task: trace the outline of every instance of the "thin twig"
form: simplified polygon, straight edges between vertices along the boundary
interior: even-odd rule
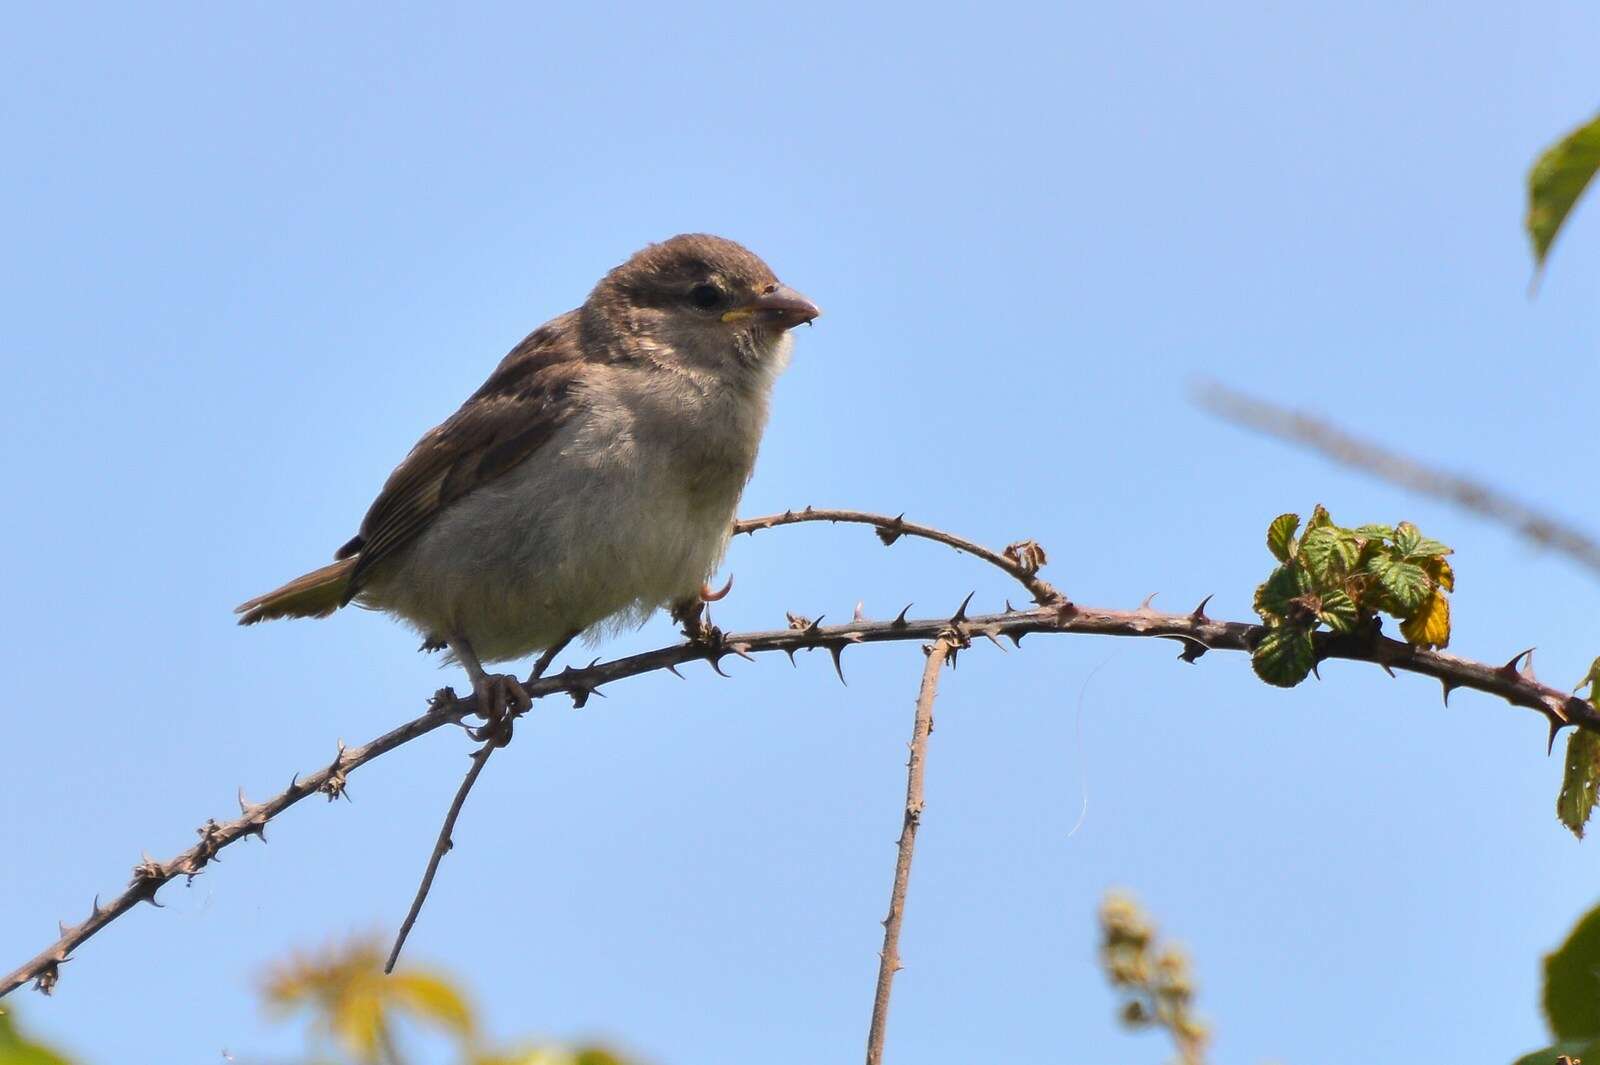
[[[1053,606],[968,617],[959,609],[954,618],[867,620],[723,636],[714,643],[680,643],[531,681],[523,687],[535,699],[561,691],[581,706],[598,687],[618,680],[702,660],[717,668],[727,656],[823,649],[837,656],[854,644],[935,640],[955,623],[967,636],[1019,640],[1031,633],[1079,634],[1176,640],[1190,662],[1208,650],[1250,652],[1263,631],[1259,625],[1211,620],[1200,609],[1188,614],[1165,614],[1143,607],[1130,611],[1084,607],[1059,601]],[[266,822],[312,794],[342,795],[346,776],[375,758],[439,728],[476,714],[476,698],[440,699],[428,712],[357,748],[341,749],[332,764],[303,778],[296,776],[287,789],[260,804],[240,799],[241,817],[227,822],[207,821],[198,831],[200,842],[165,862],[147,858],[138,863],[128,887],[106,905],[97,900],[89,917],[76,926],[61,925],[58,940],[0,980],[0,998],[31,980],[44,992],[54,986],[61,963],[89,938],[143,901],[154,902],[158,889],[174,878],[196,876],[222,849],[252,835],[263,836]],[[1600,732],[1600,713],[1586,700],[1536,680],[1520,654],[1498,667],[1378,636],[1316,634],[1317,657],[1368,662],[1389,670],[1425,675],[1440,680],[1446,696],[1457,687],[1478,690],[1542,714],[1549,722],[1551,737],[1568,724]],[[979,556],[991,561],[1002,557],[987,550]],[[869,525],[894,521],[868,516]]]
[[[472,764],[466,774],[447,813],[425,871],[407,915],[398,932],[384,967],[384,973],[392,973],[402,948],[418,916],[428,894],[441,859],[453,846],[452,832],[467,796],[490,756],[499,745],[492,738],[471,755]]]
[[[1030,565],[1027,559],[1009,557],[975,542],[938,528],[905,521],[903,514],[895,517],[856,510],[840,509],[820,509],[809,506],[800,511],[789,510],[779,514],[735,521],[734,534],[752,534],[765,529],[808,522],[852,523],[872,526],[885,545],[892,545],[900,536],[910,536],[944,544],[995,566],[1014,578],[1032,595],[1036,603],[1046,605],[1064,601],[1061,593],[1037,575],[1037,567]]]
[[[1354,437],[1326,420],[1269,403],[1214,382],[1203,382],[1195,388],[1195,397],[1202,406],[1226,420],[1314,450],[1328,458],[1416,492],[1439,499],[1511,527],[1528,540],[1564,554],[1592,570],[1600,572],[1600,543],[1580,530],[1480,482],[1431,467],[1372,442]]]
[[[916,835],[924,805],[923,786],[927,742],[932,730],[932,714],[940,672],[953,646],[950,637],[943,635],[926,648],[927,658],[916,703],[913,733],[909,746],[906,799],[888,915],[884,921],[884,943],[880,959],[866,1054],[867,1065],[881,1065],[891,991],[895,973],[901,968],[898,945]]]

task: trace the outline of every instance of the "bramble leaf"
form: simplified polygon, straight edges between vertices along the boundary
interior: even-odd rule
[[[1532,244],[1537,269],[1542,269],[1550,248],[1574,206],[1600,167],[1600,115],[1570,132],[1538,157],[1528,173],[1528,207],[1525,219],[1525,226]]]
[[[1357,536],[1369,539],[1392,539],[1395,534],[1394,526],[1381,524],[1365,524],[1352,530]]]
[[[1294,563],[1287,563],[1277,567],[1268,578],[1256,591],[1253,605],[1256,612],[1265,620],[1281,620],[1289,614],[1292,602],[1308,590],[1308,584],[1303,571]]]
[[[1252,665],[1258,676],[1267,683],[1282,687],[1295,687],[1309,674],[1315,662],[1315,651],[1311,633],[1302,627],[1294,625],[1280,625],[1269,628],[1252,653]]]
[[[1360,621],[1360,612],[1355,602],[1345,593],[1339,590],[1332,590],[1323,593],[1321,597],[1321,607],[1316,616],[1333,631],[1343,633],[1352,631]]]
[[[1587,686],[1591,688],[1589,699],[1593,703],[1600,707],[1600,682],[1600,657],[1596,657],[1585,676],[1578,683],[1574,689],[1574,695]]]
[[[1441,648],[1447,646],[1450,638],[1450,609],[1448,599],[1441,591],[1433,591],[1414,614],[1402,622],[1399,630],[1408,642],[1417,646]]]
[[[1568,741],[1562,786],[1558,796],[1557,809],[1559,819],[1579,839],[1583,838],[1585,826],[1600,795],[1597,791],[1600,780],[1600,736],[1588,729],[1575,729]]]
[[[1390,555],[1377,555],[1370,560],[1367,569],[1376,577],[1384,591],[1391,597],[1402,612],[1408,615],[1420,607],[1432,589],[1432,584],[1426,571],[1415,563],[1396,560]]]
[[[1281,562],[1287,562],[1294,556],[1296,545],[1294,535],[1300,523],[1299,515],[1294,513],[1286,513],[1280,515],[1270,523],[1267,533],[1267,545],[1272,554]]]
[[[1333,525],[1322,525],[1308,531],[1300,542],[1299,555],[1310,575],[1317,584],[1325,585],[1337,582],[1356,564],[1361,552],[1352,533]]]
[[[1398,555],[1404,558],[1409,558],[1416,554],[1416,550],[1422,539],[1420,532],[1412,523],[1403,520],[1396,527],[1392,538]]]

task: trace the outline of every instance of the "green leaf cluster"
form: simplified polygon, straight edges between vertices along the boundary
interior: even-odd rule
[[[1444,647],[1451,636],[1448,594],[1454,588],[1454,574],[1446,558],[1453,550],[1439,541],[1427,538],[1411,523],[1339,527],[1319,503],[1301,531],[1301,516],[1290,512],[1276,517],[1267,528],[1267,546],[1279,564],[1255,592],[1254,607],[1267,629],[1252,653],[1256,673],[1269,684],[1290,688],[1305,679],[1317,662],[1313,633],[1324,626],[1334,633],[1352,633],[1370,625],[1380,612],[1398,619],[1404,639],[1419,646]]]

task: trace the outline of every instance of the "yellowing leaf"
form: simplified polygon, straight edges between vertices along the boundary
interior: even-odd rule
[[[328,1019],[330,1029],[339,1042],[359,1061],[376,1063],[379,1059],[380,1038],[385,1029],[382,1003],[371,980],[358,977],[355,986],[346,989],[332,1009]]]
[[[1411,617],[1403,621],[1400,627],[1401,633],[1408,642],[1420,646],[1441,648],[1447,646],[1450,638],[1450,611],[1448,599],[1441,591],[1434,590]]]
[[[1528,174],[1528,208],[1524,224],[1532,244],[1537,267],[1542,268],[1550,247],[1571,211],[1600,166],[1600,115],[1574,130],[1539,156]]]
[[[1441,557],[1435,557],[1423,563],[1423,567],[1435,584],[1447,592],[1454,591],[1454,577],[1453,570],[1447,560]]]
[[[471,1010],[461,993],[448,981],[429,973],[413,970],[395,974],[387,978],[387,989],[394,1000],[418,1017],[463,1034],[470,1034],[476,1029]]]

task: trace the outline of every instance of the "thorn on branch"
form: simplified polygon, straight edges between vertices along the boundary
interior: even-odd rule
[[[584,707],[592,694],[600,694],[596,687],[571,678],[581,675],[584,671],[580,671],[569,665],[556,678],[563,688],[573,700],[573,709],[580,709]]]
[[[342,766],[346,747],[343,741],[338,739],[335,760],[329,765],[327,778],[317,789],[326,796],[329,803],[342,796],[348,801],[351,801],[346,788],[346,774]]]
[[[975,590],[969,593],[949,620],[952,626],[958,626],[967,620],[967,608],[975,594]]]
[[[163,905],[154,898],[157,891],[167,878],[166,870],[161,864],[146,853],[142,853],[142,859],[133,869],[130,885],[139,901],[145,901],[159,908]]]
[[[1534,680],[1533,665],[1533,656],[1535,649],[1531,647],[1513,656],[1504,666],[1496,671],[1511,681]],[[1520,669],[1517,664],[1525,658],[1527,663]]]
[[[903,535],[904,525],[904,514],[903,512],[890,521],[875,527],[875,533],[885,546],[891,546]]]
[[[1197,623],[1205,623],[1211,620],[1207,615],[1205,611],[1206,607],[1212,599],[1214,595],[1207,595],[1191,613],[1190,618]]]
[[[891,624],[892,628],[901,629],[906,628],[908,624],[907,619],[908,612],[914,604],[909,602],[897,616]]]
[[[266,843],[265,829],[267,818],[265,804],[257,804],[249,802],[241,785],[238,790],[238,803],[243,817],[248,823],[245,828],[246,834],[253,834]]]

